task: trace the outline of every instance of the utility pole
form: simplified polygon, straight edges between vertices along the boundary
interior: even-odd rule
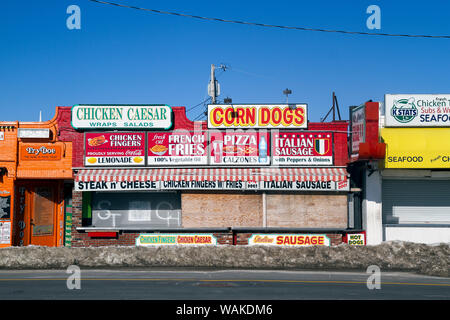
[[[210,81],[208,85],[208,94],[212,99],[212,104],[216,104],[217,100],[217,98],[220,94],[220,87],[218,82],[215,77],[215,68],[214,64],[211,64],[211,70]]]

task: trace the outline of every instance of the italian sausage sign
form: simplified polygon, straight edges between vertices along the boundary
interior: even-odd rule
[[[333,135],[329,132],[315,132],[305,131],[299,132],[285,131],[281,131],[272,134],[272,160],[274,165],[314,166],[317,165],[333,165]]]
[[[307,128],[307,104],[266,104],[264,105],[208,105],[208,128],[211,129],[241,128],[239,129],[252,128],[262,128],[271,129],[276,128],[280,129]]]

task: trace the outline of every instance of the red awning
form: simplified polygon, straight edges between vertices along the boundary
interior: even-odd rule
[[[163,169],[157,168],[133,169],[80,169],[75,176],[75,182],[82,181],[84,182],[95,181],[149,181],[249,181],[253,182],[266,181],[347,181],[348,174],[345,168],[274,168],[268,167],[266,168],[167,168]]]

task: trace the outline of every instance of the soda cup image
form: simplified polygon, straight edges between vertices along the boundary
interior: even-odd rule
[[[223,141],[217,140],[216,139],[213,143],[214,157],[214,162],[216,163],[220,163],[222,162],[221,159],[223,152]]]
[[[263,135],[260,139],[259,146],[258,145],[259,153],[259,159],[258,157],[259,163],[266,163],[267,161],[267,144],[266,140],[264,136]]]

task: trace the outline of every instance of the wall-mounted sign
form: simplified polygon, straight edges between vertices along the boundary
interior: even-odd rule
[[[62,149],[61,145],[45,144],[22,144],[20,147],[19,156],[20,160],[31,161],[41,160],[48,161],[54,161],[61,160],[62,153]]]
[[[251,128],[276,128],[280,129],[293,128],[307,128],[307,104],[266,104],[264,105],[208,105],[208,128],[213,129],[242,128],[240,129]]]
[[[147,134],[148,140],[147,165],[208,165],[207,142],[207,132],[191,132],[180,130],[181,131],[161,132],[150,132]]]
[[[0,244],[10,244],[11,242],[11,222],[9,221],[0,221]]]
[[[279,131],[281,132],[272,133],[272,164],[283,166],[305,166],[328,165],[333,165],[333,134],[329,132],[320,132],[299,131],[295,132]]]
[[[349,184],[347,180],[343,181],[252,181],[206,181],[189,181],[185,180],[177,181],[173,180],[159,181],[141,180],[143,181],[79,181],[75,182],[75,191],[119,191],[172,190],[269,190],[302,191],[349,191]]]
[[[386,94],[385,97],[385,127],[446,127],[450,126],[450,94],[394,94],[396,95]]]
[[[136,246],[150,246],[173,245],[194,246],[217,245],[217,238],[212,234],[187,234],[182,233],[178,234],[140,234],[138,238],[136,238]]]
[[[3,141],[4,139],[4,132],[2,131],[0,131],[0,141]]]
[[[50,131],[47,127],[47,129],[43,128],[19,128],[18,131],[18,137],[21,138],[43,138],[48,139],[50,136]]]
[[[343,181],[260,181],[258,189],[263,190],[275,190],[298,191],[349,191],[349,184],[347,180]]]
[[[166,105],[77,105],[72,107],[72,126],[76,129],[161,129],[168,130],[172,125],[172,109]]]
[[[351,130],[351,147],[352,153],[358,153],[360,144],[365,142],[365,133],[366,135],[365,128],[366,121],[365,112],[365,104],[358,106],[350,108]]]
[[[310,246],[314,245],[323,246],[330,246],[331,243],[329,238],[324,234],[253,234],[248,240],[248,245],[280,246]]]
[[[85,166],[145,166],[145,133],[118,132],[110,133],[105,132],[101,133],[98,132],[94,133],[85,133]]]
[[[270,145],[269,133],[266,131],[237,131],[227,131],[209,131],[210,151],[210,164],[217,165],[246,165],[244,166],[266,165],[270,164]]]
[[[346,237],[346,242],[350,245],[358,246],[359,245],[365,245],[365,234],[363,233],[358,233],[354,234],[347,234]]]
[[[384,168],[434,169],[446,169],[450,168],[450,128],[435,128],[431,130],[424,130],[421,128],[404,128],[400,130],[397,128],[381,128],[381,137],[387,146],[386,151],[386,155],[384,161]]]
[[[10,194],[6,195],[4,194],[0,194],[0,219],[10,219],[11,203],[11,198]]]

